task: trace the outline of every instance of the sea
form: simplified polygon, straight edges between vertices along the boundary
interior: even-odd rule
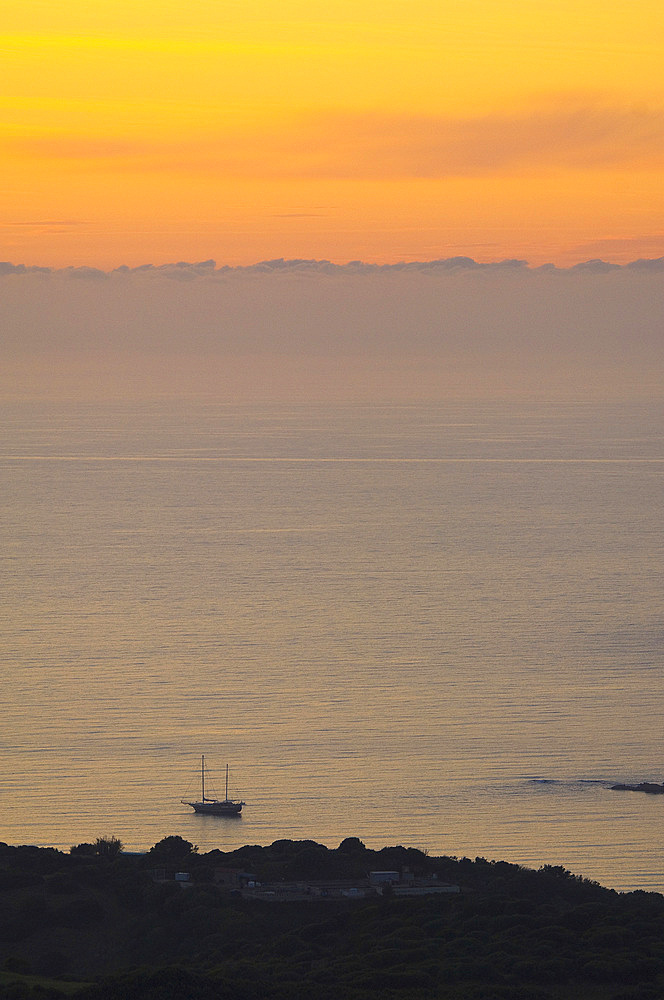
[[[145,851],[165,836],[180,835],[207,852],[284,839],[316,841],[334,847],[351,835],[373,849],[399,844],[437,855],[504,860],[532,867],[558,865],[615,889],[664,892],[664,797],[610,790],[615,782],[664,781],[664,554],[663,549],[664,415],[660,401],[449,401],[390,404],[126,402],[4,401],[0,407],[0,610],[2,688],[0,841],[62,848],[116,835],[129,851]],[[223,796],[227,762],[232,794],[246,802],[241,818],[199,816],[181,800],[199,796],[201,755],[209,772],[208,792]]]

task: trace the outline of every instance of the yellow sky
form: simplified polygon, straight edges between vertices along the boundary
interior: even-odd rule
[[[0,232],[3,258],[22,263],[116,265],[214,257],[223,263],[247,263],[273,256],[390,261],[466,254],[484,260],[513,256],[567,263],[596,256],[618,261],[664,254],[664,10],[660,0],[325,0],[142,0],[70,0],[65,8],[48,0],[3,0],[0,16]]]

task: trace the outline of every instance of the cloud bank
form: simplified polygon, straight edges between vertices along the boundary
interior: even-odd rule
[[[618,266],[595,259],[565,270],[551,266],[532,268],[519,259],[483,264],[464,256],[440,260],[383,265],[303,260],[272,260],[245,267],[217,267],[214,261],[118,268],[109,272],[87,267],[55,269],[0,263],[0,389],[6,398],[108,398],[244,400],[396,400],[491,396],[559,398],[661,396],[664,385],[664,257]]]

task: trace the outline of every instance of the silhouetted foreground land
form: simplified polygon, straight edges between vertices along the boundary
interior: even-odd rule
[[[396,847],[374,852],[352,837],[332,851],[313,842],[277,841],[269,847],[245,847],[230,853],[215,851],[201,856],[179,837],[169,837],[143,855],[122,854],[113,840],[78,846],[69,855],[52,849],[0,846],[0,996],[20,1000],[73,995],[79,1000],[344,1000],[547,1000],[658,1000],[664,996],[664,895],[639,892],[619,894],[553,866],[534,871],[507,863],[428,856],[416,850]],[[399,873],[394,886],[386,883],[387,872]],[[421,890],[428,894],[401,897],[398,892]]]

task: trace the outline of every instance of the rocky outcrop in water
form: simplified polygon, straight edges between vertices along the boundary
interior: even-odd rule
[[[642,792],[655,795],[664,794],[664,783],[661,784],[649,782],[643,782],[636,784],[627,784],[621,783],[611,786],[611,790],[618,790]]]

